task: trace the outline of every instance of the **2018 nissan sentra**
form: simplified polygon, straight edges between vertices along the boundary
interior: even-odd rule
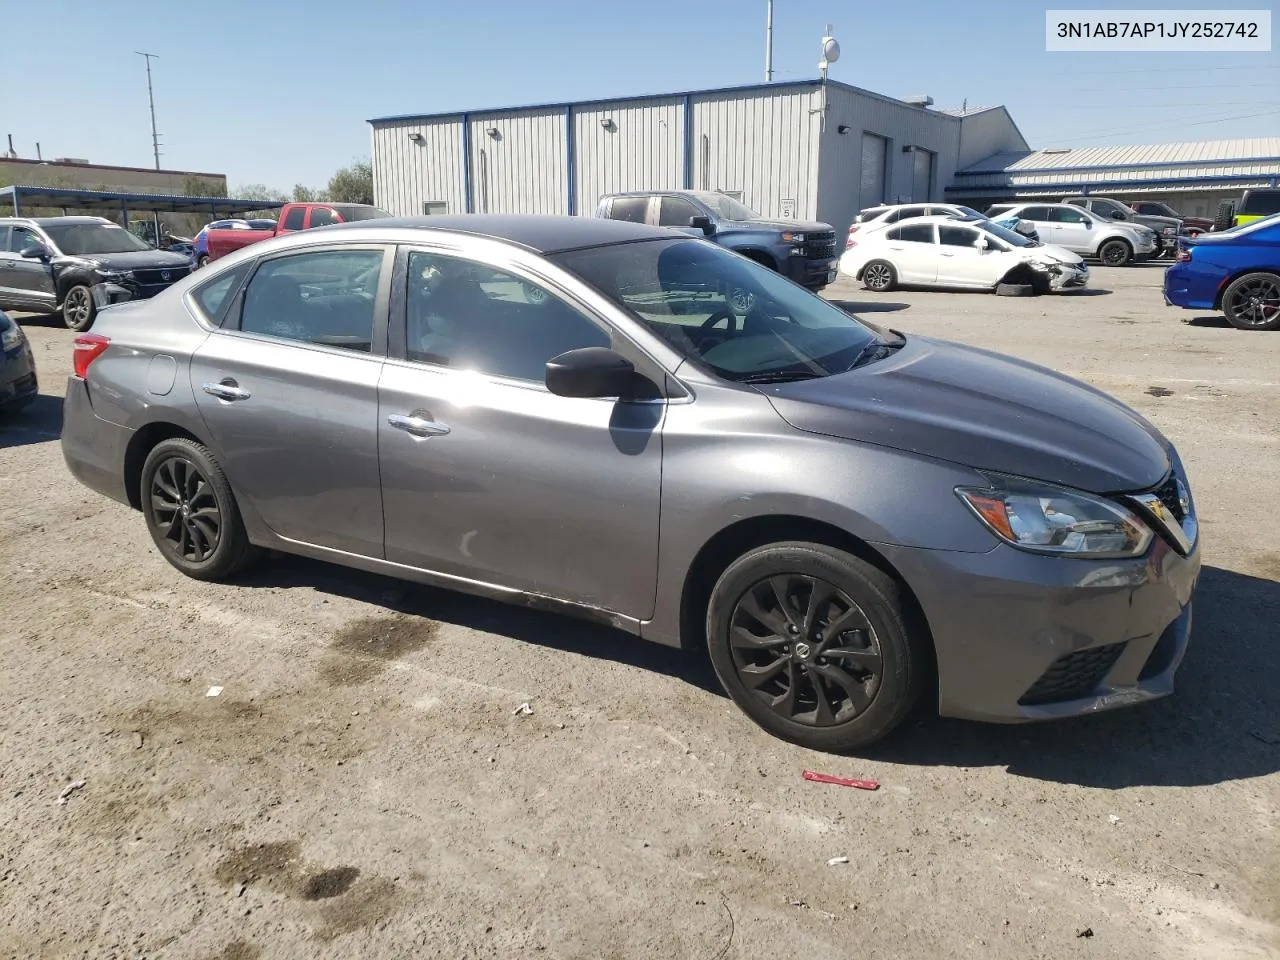
[[[1168,695],[1188,640],[1199,561],[1195,507],[1177,451],[1150,422],[1105,394],[1049,370],[987,351],[880,328],[849,315],[770,270],[704,240],[605,218],[444,216],[335,226],[258,243],[186,279],[151,301],[105,308],[94,332],[77,337],[61,444],[70,470],[92,488],[140,509],[157,548],[176,569],[198,579],[232,578],[267,547],[502,599],[584,614],[665,645],[706,646],[724,688],[751,718],[779,737],[822,750],[852,749],[886,735],[934,682],[942,714],[1010,722],[1085,713]],[[726,292],[752,291],[744,312]]]

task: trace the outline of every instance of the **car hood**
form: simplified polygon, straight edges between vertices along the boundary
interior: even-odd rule
[[[1063,247],[1050,244],[1044,244],[1037,247],[1021,248],[1025,256],[1030,260],[1053,261],[1075,265],[1079,265],[1084,262],[1081,256]]]
[[[1169,469],[1168,441],[1142,416],[1101,391],[1037,365],[981,349],[914,336],[887,358],[836,376],[760,387],[786,422],[803,431],[881,445],[972,467],[1051,482],[1098,493],[1144,490],[1159,484]]]
[[[765,229],[795,232],[834,232],[834,228],[830,224],[786,219],[761,219],[727,221],[723,222],[724,229]]]
[[[179,254],[156,250],[87,255],[74,258],[88,263],[93,263],[107,269],[116,270],[183,268],[190,266],[189,258]]]
[[[1180,227],[1182,222],[1178,219],[1155,215],[1136,215],[1136,222],[1156,228]]]

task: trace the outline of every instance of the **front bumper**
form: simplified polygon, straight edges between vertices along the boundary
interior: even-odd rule
[[[1060,264],[1052,267],[1048,270],[1050,291],[1060,291],[1086,288],[1090,275],[1087,265]]]
[[[1193,595],[1200,568],[1198,543],[1185,558],[1158,536],[1145,557],[1131,560],[1089,561],[1035,555],[1001,543],[986,555],[885,546],[885,554],[911,586],[931,627],[937,658],[941,715],[1000,722],[1019,722],[1086,714],[1169,696],[1190,635]]]
[[[819,290],[834,282],[838,273],[839,258],[811,259],[795,257],[787,260],[784,273],[789,279],[811,290]]]
[[[25,404],[38,394],[38,381],[33,354],[28,343],[22,342],[18,347],[0,356],[0,408],[12,407]]]

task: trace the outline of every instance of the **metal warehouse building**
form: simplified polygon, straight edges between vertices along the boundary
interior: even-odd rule
[[[375,202],[399,216],[477,211],[591,215],[601,195],[628,190],[697,189],[725,192],[770,217],[824,220],[843,232],[861,208],[879,203],[941,199],[955,172],[993,155],[1028,150],[1027,143],[1003,106],[955,114],[929,109],[932,100],[901,101],[840,83],[816,79],[639,97],[371,119]]]
[[[1167,200],[1184,215],[1213,217],[1220,200],[1238,198],[1245,188],[1280,186],[1280,137],[1175,143],[1145,146],[1121,146],[1009,151],[961,167],[945,194],[949,200],[981,208],[999,200],[1060,196],[1084,192],[1125,200],[1152,199]]]

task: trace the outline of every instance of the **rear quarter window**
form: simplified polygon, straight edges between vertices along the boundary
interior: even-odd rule
[[[251,262],[246,262],[213,278],[198,286],[193,290],[191,295],[208,321],[216,325],[220,325],[229,305],[241,286],[251,267]]]

